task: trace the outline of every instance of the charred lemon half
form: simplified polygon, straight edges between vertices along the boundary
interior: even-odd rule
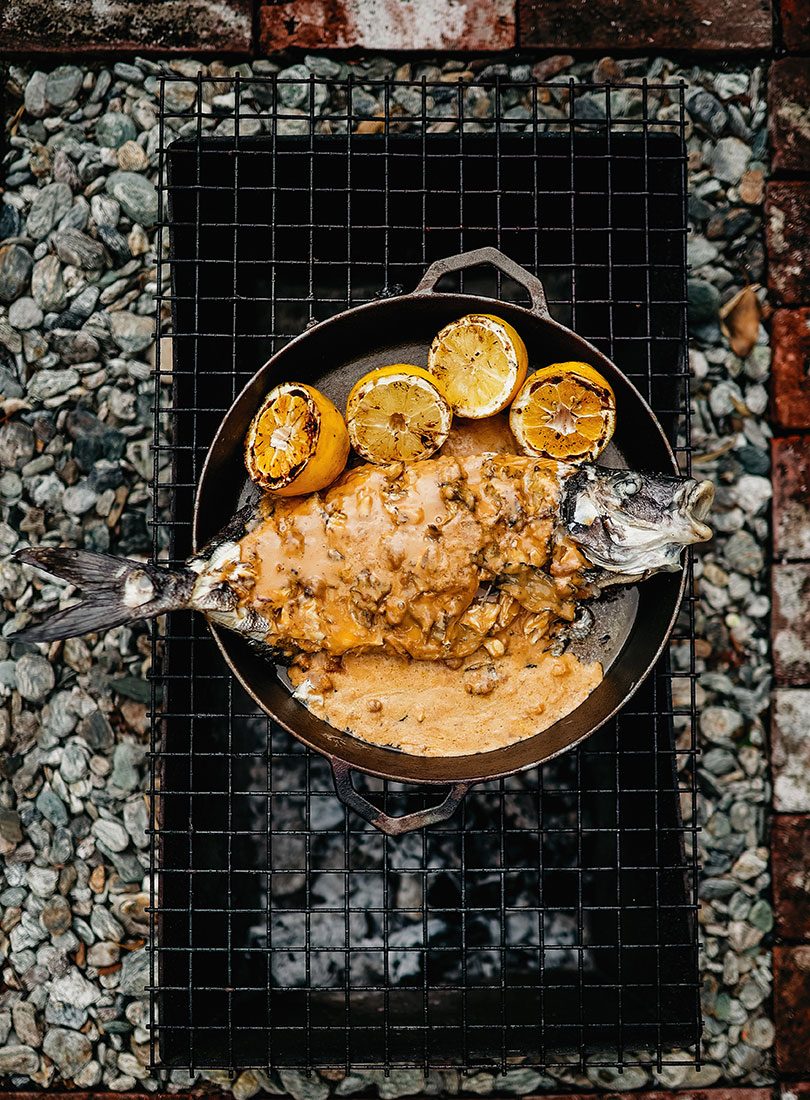
[[[427,458],[436,452],[446,440],[452,423],[452,410],[438,382],[423,368],[407,364],[394,364],[370,372],[358,380],[348,396],[346,416],[351,443],[360,455],[375,464],[399,461],[412,462]]]
[[[520,390],[510,410],[510,427],[522,449],[529,454],[554,460],[578,463],[593,460],[602,452],[613,435],[616,419],[616,404],[613,390],[605,378],[591,366],[582,362],[565,362],[548,366],[530,375]]]
[[[428,369],[444,390],[454,412],[463,417],[478,419],[493,415],[508,407],[520,388],[527,374],[527,352],[524,342],[512,326],[497,316],[486,314],[468,314],[442,328],[431,343],[428,359]]]
[[[326,396],[313,387],[298,383],[283,383],[270,390],[250,424],[245,441],[245,463],[250,478],[265,491],[281,496],[301,495],[325,488],[338,477],[345,467],[350,447],[347,428],[341,413]]]

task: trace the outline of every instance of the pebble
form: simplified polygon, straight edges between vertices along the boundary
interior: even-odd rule
[[[55,370],[43,369],[34,374],[28,385],[27,391],[30,398],[36,401],[43,401],[69,390],[78,384],[80,376],[75,369],[65,369]]]
[[[41,71],[35,71],[27,82],[24,95],[24,105],[27,112],[34,118],[41,118],[46,115],[48,108],[46,97],[46,90],[47,74]]]
[[[82,86],[84,75],[78,67],[70,65],[56,67],[46,78],[44,90],[45,98],[52,107],[61,107],[76,97]]]
[[[59,826],[67,825],[69,819],[67,811],[63,802],[48,784],[44,784],[34,803],[40,814],[54,825]]]
[[[154,341],[154,319],[150,316],[142,316],[125,311],[117,311],[111,315],[111,330],[113,338],[120,349],[129,354],[137,354],[145,350]]]
[[[55,936],[61,935],[71,927],[72,921],[72,913],[68,901],[60,895],[56,895],[47,902],[40,915],[40,920],[48,932]]]
[[[43,1052],[54,1061],[63,1077],[71,1081],[92,1058],[92,1046],[87,1036],[81,1032],[58,1027],[52,1027],[46,1033],[43,1043]]]
[[[122,209],[132,221],[146,227],[152,226],[157,219],[158,209],[158,194],[154,184],[145,177],[136,173],[118,170],[107,177],[106,188],[109,194],[119,202]]]
[[[39,1056],[35,1050],[30,1046],[22,1044],[0,1046],[0,1076],[16,1074],[32,1075],[38,1071],[40,1062]]]
[[[48,868],[31,865],[27,873],[27,880],[29,888],[35,896],[45,899],[49,898],[54,892],[58,879],[58,871],[53,868]]]
[[[61,265],[57,256],[49,253],[34,264],[31,276],[31,293],[38,306],[43,310],[49,312],[59,311],[64,306],[66,297]]]
[[[701,733],[711,742],[727,742],[734,738],[742,727],[742,717],[734,711],[726,707],[720,706],[710,706],[701,711],[700,722]]]
[[[703,89],[695,89],[686,96],[686,108],[693,121],[713,137],[717,138],[722,134],[728,124],[728,114],[722,103],[711,93]]]
[[[738,530],[725,543],[724,552],[727,560],[733,569],[748,576],[756,576],[764,568],[765,560],[762,548],[748,530]]]
[[[53,667],[46,658],[38,654],[24,654],[16,663],[16,678],[17,688],[22,698],[31,703],[41,703],[53,689],[55,685],[55,675]]]
[[[106,848],[115,852],[124,851],[130,841],[127,831],[122,824],[114,820],[101,818],[95,821],[91,831],[98,841]]]
[[[12,302],[21,295],[27,286],[32,272],[33,260],[28,250],[19,244],[9,243],[0,247],[0,301],[7,302]]]
[[[119,988],[121,992],[131,995],[139,995],[144,992],[149,981],[149,957],[147,952],[142,949],[127,953],[123,959],[119,982]]]
[[[21,297],[12,303],[8,312],[8,319],[11,326],[19,331],[26,331],[39,326],[43,320],[43,311],[32,297]]]
[[[688,281],[688,299],[690,323],[700,323],[716,319],[720,302],[720,294],[716,287],[703,279],[691,278]]]
[[[100,270],[105,266],[106,254],[103,245],[78,229],[67,229],[54,234],[53,243],[59,259],[65,264],[70,264],[86,270]]]
[[[714,146],[709,159],[710,166],[716,178],[730,184],[737,184],[741,179],[752,156],[752,149],[736,136],[720,139]]]
[[[96,123],[95,132],[96,140],[99,146],[117,149],[125,143],[134,140],[137,135],[135,124],[130,116],[120,112],[111,112],[101,116]]]
[[[63,217],[70,211],[73,201],[73,196],[69,185],[62,182],[55,182],[45,186],[39,190],[32,204],[26,223],[26,233],[36,241],[44,239]]]

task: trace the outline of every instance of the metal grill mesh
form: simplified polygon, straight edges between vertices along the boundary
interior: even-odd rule
[[[327,766],[259,713],[231,678],[201,620],[177,613],[155,629],[151,797],[154,805],[152,931],[153,1060],[168,1066],[437,1067],[665,1064],[697,1061],[700,1025],[697,997],[694,608],[688,597],[671,653],[622,714],[579,749],[541,769],[475,789],[450,823],[399,839],[387,839],[344,810],[334,797]],[[379,107],[374,119],[351,81],[331,85],[327,112],[318,78],[283,96],[275,77],[244,79],[161,79],[163,269],[158,297],[160,318],[172,324],[173,354],[158,357],[155,426],[155,553],[179,562],[189,554],[193,495],[209,441],[232,398],[271,352],[311,323],[378,295],[413,286],[429,261],[491,243],[544,278],[553,315],[599,346],[625,370],[657,410],[687,471],[690,457],[685,331],[686,180],[683,87],[643,83],[614,86],[382,81],[367,88]],[[364,787],[392,813],[425,805],[424,792],[368,780]],[[482,270],[466,277],[465,289],[519,300],[518,288]]]

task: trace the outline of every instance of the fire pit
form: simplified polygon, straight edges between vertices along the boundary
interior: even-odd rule
[[[153,1057],[166,1066],[418,1067],[653,1063],[696,1060],[700,1029],[695,916],[694,707],[694,613],[686,601],[673,665],[664,660],[621,715],[583,746],[541,769],[474,789],[456,819],[398,840],[380,835],[337,803],[326,764],[259,715],[230,676],[202,622],[176,614],[156,636],[152,791],[158,822],[151,844],[158,885],[154,900]],[[350,79],[332,96],[344,109],[321,113],[323,83],[314,77],[282,96],[274,78],[200,79],[179,139],[166,152],[168,186],[163,205],[171,274],[161,294],[173,317],[174,361],[159,366],[172,441],[164,439],[162,409],[155,414],[158,466],[169,460],[172,507],[171,520],[156,532],[178,562],[189,554],[192,503],[206,449],[225,409],[260,363],[308,324],[375,297],[412,288],[428,263],[442,255],[493,244],[544,279],[553,315],[604,350],[648,397],[688,470],[690,457],[685,332],[686,205],[683,90],[679,84],[565,85],[564,107],[549,111],[549,85],[498,80],[485,87],[493,112],[482,126],[482,84],[385,81],[375,88],[382,116],[369,119]],[[431,803],[430,792],[367,780],[362,788],[389,813],[409,812]],[[520,289],[485,268],[465,276],[464,289],[519,301]],[[214,136],[202,136],[201,118],[214,97],[232,104]],[[163,117],[179,109],[174,81],[161,78]],[[530,90],[533,114],[515,106]],[[650,103],[669,103],[653,120]],[[680,715],[677,747],[671,719]]]

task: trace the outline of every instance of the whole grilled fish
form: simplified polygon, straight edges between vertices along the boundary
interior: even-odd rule
[[[658,571],[678,569],[683,547],[712,537],[705,520],[715,494],[710,482],[589,466],[578,469],[521,456],[491,453],[437,458],[406,465],[364,466],[349,472],[325,492],[286,500],[266,497],[240,511],[218,537],[177,571],[76,549],[42,547],[20,550],[18,558],[82,589],[82,601],[21,632],[26,641],[50,641],[184,608],[200,611],[215,623],[237,632],[275,658],[320,651],[332,654],[383,649],[421,659],[459,659],[484,646],[497,653],[498,636],[522,615],[526,633],[539,639],[575,617],[578,602],[597,594],[605,585],[637,582]]]

